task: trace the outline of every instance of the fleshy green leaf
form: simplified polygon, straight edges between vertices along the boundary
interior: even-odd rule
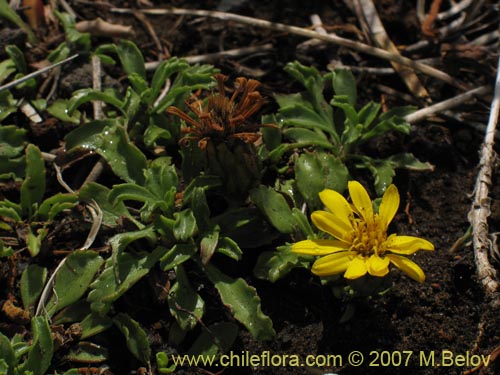
[[[202,264],[205,265],[209,262],[217,247],[219,242],[220,229],[218,226],[214,226],[204,233],[200,242],[200,256]]]
[[[45,238],[48,233],[48,229],[44,228],[39,228],[36,232],[36,236],[33,232],[32,229],[28,227],[27,233],[26,236],[26,242],[28,250],[29,251],[31,256],[34,257],[39,253],[41,248],[42,242]]]
[[[250,197],[252,201],[264,214],[268,218],[272,225],[282,233],[291,233],[294,229],[295,223],[291,215],[291,210],[284,197],[280,194],[271,188],[262,185],[256,188],[255,188],[250,191]]]
[[[247,284],[243,278],[234,279],[224,274],[211,264],[208,264],[205,268],[208,277],[218,291],[225,306],[230,310],[234,317],[244,325],[256,340],[267,340],[272,338],[275,334],[271,319],[262,312],[260,299],[255,289]]]
[[[204,306],[205,304],[203,300],[190,284],[188,276],[181,265],[180,265],[175,268],[176,274],[176,282],[171,288],[168,296],[168,300],[170,312],[174,317],[179,325],[184,330],[190,330],[194,328],[202,317],[204,312]]]
[[[29,144],[26,149],[26,176],[21,187],[21,205],[23,212],[31,216],[33,212],[33,205],[38,204],[42,201],[45,190],[45,164],[40,151],[35,145]]]
[[[150,363],[151,351],[146,332],[143,330],[138,322],[134,320],[128,315],[123,313],[118,313],[112,320],[125,337],[127,347],[132,354],[136,358],[144,364]]]
[[[79,341],[75,348],[74,346],[65,357],[66,360],[81,363],[97,364],[103,362],[107,360],[109,356],[108,350],[105,346],[97,345],[84,341]]]
[[[98,149],[99,154],[106,160],[116,175],[124,180],[128,182],[134,182],[141,185],[144,183],[144,170],[147,166],[147,160],[144,154],[130,141],[124,127],[118,126],[108,132],[110,133],[103,136],[102,142]]]
[[[79,300],[85,293],[103,263],[103,259],[96,252],[87,250],[75,251],[68,256],[64,264],[59,270],[55,278],[54,293],[47,304],[46,309],[49,316]]]
[[[16,364],[16,358],[14,350],[8,338],[0,332],[0,360],[3,360],[6,368],[4,374],[9,375],[13,374],[13,370]],[[1,364],[0,369],[1,371]]]
[[[80,111],[74,110],[71,117],[68,112],[69,101],[65,99],[59,99],[54,102],[47,108],[47,112],[54,117],[60,120],[71,123],[76,124],[80,123],[81,116]]]
[[[11,158],[19,156],[23,151],[26,140],[26,130],[13,125],[7,126],[0,126],[0,157],[4,157]]]
[[[11,8],[6,0],[0,0],[0,18],[4,18],[13,23],[20,28],[27,34],[29,42],[33,45],[37,45],[38,41],[35,35],[31,29],[13,9]]]
[[[113,325],[113,320],[107,316],[101,316],[94,313],[90,313],[82,320],[80,324],[82,331],[80,338],[82,340],[100,333],[103,332]]]
[[[146,78],[146,71],[143,57],[141,52],[137,46],[131,41],[122,39],[116,47],[116,51],[119,57],[124,70],[129,76],[135,74],[145,80]]]
[[[188,355],[214,356],[220,353],[225,353],[230,349],[236,338],[238,333],[238,328],[235,324],[227,322],[220,322],[211,325],[199,335],[188,352]]]
[[[354,108],[357,102],[357,95],[356,82],[355,78],[350,70],[344,69],[336,69],[333,73],[332,78],[332,82],[335,93],[335,95],[339,95],[346,96],[348,101],[349,105]]]
[[[290,251],[290,246],[282,246],[277,249],[277,251],[266,251],[261,253],[254,268],[254,274],[257,278],[274,282],[288,274],[292,269],[305,266],[309,263],[304,261],[303,257],[301,257],[297,254]]]
[[[106,314],[112,306],[110,305],[128,290],[143,277],[144,277],[165,252],[165,248],[158,247],[151,253],[143,253],[142,256],[125,253],[121,253],[116,261],[122,271],[120,274],[122,278],[117,279],[115,275],[114,264],[111,258],[106,261],[106,265],[104,270],[94,282],[90,286],[91,290],[87,298],[91,305],[91,309],[101,315]]]
[[[58,193],[43,201],[40,205],[36,213],[36,219],[44,221],[51,221],[61,212],[66,209],[72,208],[77,204],[78,200],[78,195],[71,193]]]
[[[115,201],[107,197],[110,193],[110,189],[102,185],[93,182],[86,184],[80,189],[78,193],[80,200],[89,202],[94,199],[103,212],[103,223],[109,226],[117,226],[117,221],[120,217],[124,217],[132,221],[137,225],[139,229],[142,229],[142,224],[135,220],[129,212],[124,203],[120,201]]]
[[[184,244],[178,243],[171,248],[161,259],[160,267],[165,271],[167,271],[176,267],[192,257],[197,251],[197,247],[193,244]]]
[[[51,363],[54,349],[53,341],[51,336],[51,332],[46,316],[37,316],[32,319],[31,324],[31,329],[33,336],[32,343],[29,351],[27,360],[22,367],[23,375],[25,371],[30,371],[35,375],[44,375]]]
[[[109,89],[104,91],[99,91],[89,88],[84,88],[74,92],[73,95],[68,104],[68,115],[73,116],[75,110],[82,105],[89,102],[94,101],[101,101],[116,108],[124,115],[127,115],[124,111],[124,102],[118,98],[116,94],[113,90]]]
[[[175,220],[173,231],[175,238],[180,241],[186,241],[194,236],[198,230],[196,220],[191,209],[186,209],[182,211],[174,214]]]
[[[21,277],[20,286],[21,296],[23,304],[25,310],[31,311],[33,307],[38,299],[44,287],[47,276],[47,269],[36,264],[31,264],[24,270]]]

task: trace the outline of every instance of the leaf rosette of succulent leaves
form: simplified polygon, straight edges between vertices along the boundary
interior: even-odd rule
[[[280,140],[281,135],[272,129],[263,129],[264,140],[268,150],[267,158],[274,162],[278,161],[288,152],[294,149],[301,149],[300,154],[294,156],[294,167],[296,188],[312,210],[322,207],[317,194],[327,187],[343,193],[350,177],[352,167],[368,169],[372,173],[377,194],[381,194],[391,182],[397,168],[404,168],[416,170],[431,170],[433,165],[419,161],[411,154],[395,154],[383,159],[373,158],[363,154],[363,144],[375,137],[379,137],[389,132],[410,133],[410,124],[405,121],[404,116],[412,112],[414,107],[397,107],[382,113],[380,103],[369,102],[358,110],[356,105],[357,101],[356,80],[349,70],[341,69],[322,75],[313,67],[308,67],[296,62],[288,64],[285,69],[290,76],[305,87],[305,91],[293,94],[274,96],[280,108],[277,113],[265,118],[265,122],[272,122],[280,125],[284,140]],[[327,85],[333,87],[334,95],[330,100],[324,97]]]
[[[106,161],[114,175],[124,182],[109,186],[94,182],[84,185],[77,194],[82,201],[95,200],[103,212],[103,223],[109,227],[118,227],[128,222],[128,230],[110,237],[111,256],[103,261],[104,269],[90,284],[88,296],[63,308],[51,308],[57,322],[74,319],[76,309],[88,312],[86,316],[77,315],[85,321],[85,337],[90,337],[114,325],[136,343],[128,348],[140,362],[144,362],[151,355],[147,339],[139,325],[126,314],[115,316],[115,302],[143,278],[151,274],[176,276],[171,280],[167,299],[168,313],[174,320],[169,333],[172,342],[180,343],[188,332],[200,326],[205,310],[205,302],[198,291],[200,278],[208,279],[220,295],[220,299],[238,321],[257,339],[270,339],[274,334],[272,322],[262,311],[259,297],[255,289],[242,278],[228,276],[213,258],[227,257],[234,261],[240,260],[242,251],[236,239],[242,238],[249,228],[261,228],[264,220],[258,210],[245,207],[228,212],[212,212],[213,205],[207,202],[206,194],[222,184],[220,176],[188,169],[185,164],[179,169],[176,163],[179,159],[179,140],[186,135],[180,132],[179,119],[166,113],[167,108],[181,106],[193,91],[210,88],[214,83],[215,68],[209,65],[193,66],[175,57],[159,64],[149,81],[142,54],[132,42],[123,41],[116,45],[101,46],[95,53],[106,63],[113,63],[116,55],[131,84],[123,94],[111,89],[101,91],[86,89],[76,91],[71,99],[60,103],[60,109],[54,109],[53,114],[67,121],[69,115],[77,127],[65,136],[66,150],[69,157],[74,153],[98,154]],[[236,337],[238,325],[233,322],[216,322],[209,326],[212,335],[201,334],[193,344],[192,350],[222,351],[227,349]],[[98,100],[104,103],[104,118],[97,120],[86,120],[87,103]]]
[[[12,173],[7,173],[2,176],[22,180],[20,191],[19,202],[15,202],[6,198],[0,201],[0,230],[10,233],[17,233],[21,243],[25,243],[30,255],[34,257],[40,252],[43,242],[49,231],[49,227],[55,217],[65,210],[73,208],[78,202],[78,195],[69,193],[57,193],[45,199],[46,189],[45,162],[38,147],[29,143],[20,157],[24,166],[22,177],[16,176]],[[24,132],[12,126],[0,126],[0,162],[9,164],[9,160],[1,160],[6,156],[17,156],[24,146]],[[12,248],[3,248],[4,255],[11,255]],[[0,243],[3,243],[0,237]]]
[[[363,154],[363,145],[370,140],[391,132],[398,132],[406,135],[410,133],[410,124],[405,121],[404,116],[412,112],[413,107],[397,107],[382,113],[380,103],[369,102],[358,111],[356,81],[350,70],[340,69],[322,75],[313,67],[308,67],[293,61],[285,67],[286,72],[304,87],[306,91],[284,95],[274,95],[279,107],[278,113],[264,116],[263,122],[279,124],[280,129],[262,128],[264,146],[259,150],[262,158],[272,165],[279,167],[287,156],[292,154],[282,171],[289,169],[289,162],[293,164],[293,178],[278,181],[273,192],[265,192],[269,195],[287,197],[293,209],[281,205],[273,210],[263,197],[264,188],[253,192],[252,198],[279,232],[312,239],[319,237],[310,226],[303,210],[296,207],[305,207],[312,211],[323,208],[318,194],[326,188],[341,192],[345,191],[352,172],[358,168],[368,169],[373,176],[376,193],[381,195],[391,183],[397,168],[405,168],[415,170],[433,170],[433,165],[419,160],[411,153],[394,154],[382,159]],[[253,272],[260,278],[274,281],[282,277],[295,267],[307,267],[313,258],[292,253],[289,245],[278,246],[277,251],[266,251],[262,253]],[[327,87],[332,87],[334,92],[331,99],[326,98]],[[284,227],[282,222],[288,222]]]
[[[256,80],[240,77],[236,78],[232,94],[227,97],[225,83],[227,77],[218,73],[215,77],[217,84],[217,91],[211,91],[204,100],[195,95],[185,103],[194,118],[176,106],[168,107],[167,112],[180,118],[184,122],[181,131],[183,135],[179,142],[183,147],[183,172],[188,181],[190,176],[202,173],[219,177],[221,181],[222,190],[227,200],[235,199],[239,201],[246,198],[250,189],[258,184],[262,171],[262,164],[257,154],[255,144],[261,140],[260,128],[265,127],[275,127],[275,125],[256,123],[253,119],[254,115],[260,110],[265,101],[257,89],[261,83]]]

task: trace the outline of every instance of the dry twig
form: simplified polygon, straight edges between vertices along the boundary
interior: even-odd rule
[[[217,18],[222,20],[236,22],[277,31],[290,33],[308,38],[315,38],[344,47],[348,48],[383,59],[396,62],[403,65],[406,65],[415,70],[447,83],[452,86],[467,90],[467,86],[448,74],[432,67],[416,62],[409,58],[378,48],[337,36],[333,34],[324,35],[315,31],[302,28],[250,17],[229,13],[213,11],[188,9],[171,8],[169,9],[147,9],[142,11],[146,14],[153,15],[163,15],[167,14],[178,15],[187,15]],[[131,9],[117,8],[113,8],[111,11],[124,14],[129,14],[133,12]]]
[[[478,276],[485,290],[486,295],[490,298],[491,303],[496,306],[500,305],[500,301],[498,298],[498,291],[499,283],[497,277],[497,272],[491,264],[489,260],[489,256],[491,244],[489,239],[488,226],[487,220],[491,212],[490,209],[489,188],[491,184],[492,171],[496,154],[493,149],[497,123],[500,110],[500,57],[498,63],[494,95],[491,106],[489,119],[483,143],[480,152],[479,172],[476,181],[474,192],[474,200],[469,215],[469,220],[473,228],[473,247]]]
[[[400,55],[397,48],[390,39],[379,17],[375,6],[371,0],[354,0],[356,4],[356,9],[359,13],[357,18],[364,19],[369,30],[370,35],[378,47],[382,48],[394,54]],[[418,98],[430,100],[429,94],[417,76],[414,71],[396,62],[392,61],[391,63],[394,69],[401,77],[409,90]]]

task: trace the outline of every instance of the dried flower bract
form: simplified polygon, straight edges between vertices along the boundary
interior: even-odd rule
[[[191,117],[179,108],[172,106],[168,108],[167,112],[180,118],[186,122],[186,126],[181,130],[184,135],[179,142],[185,145],[192,141],[197,141],[200,149],[204,151],[209,140],[215,143],[226,142],[232,139],[239,139],[246,143],[254,143],[262,137],[259,131],[260,127],[275,125],[261,124],[251,124],[250,119],[264,104],[265,100],[257,90],[260,84],[257,80],[240,77],[236,78],[234,91],[230,97],[226,97],[224,81],[228,78],[222,74],[215,75],[217,83],[217,92],[212,93],[204,101],[196,96],[186,104],[195,115],[197,119]]]

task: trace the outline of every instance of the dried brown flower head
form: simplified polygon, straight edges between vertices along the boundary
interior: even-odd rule
[[[217,83],[217,92],[211,93],[204,101],[195,96],[185,103],[198,119],[191,117],[180,109],[174,106],[168,107],[167,112],[184,120],[187,125],[180,130],[184,134],[179,143],[186,144],[193,140],[198,142],[198,147],[204,151],[210,139],[215,143],[225,142],[234,139],[239,139],[246,143],[254,143],[262,137],[259,131],[260,127],[269,126],[275,126],[266,124],[251,124],[248,119],[261,108],[265,101],[257,89],[260,84],[257,80],[240,77],[236,78],[234,91],[230,97],[226,97],[224,81],[228,78],[222,74],[215,75]]]

